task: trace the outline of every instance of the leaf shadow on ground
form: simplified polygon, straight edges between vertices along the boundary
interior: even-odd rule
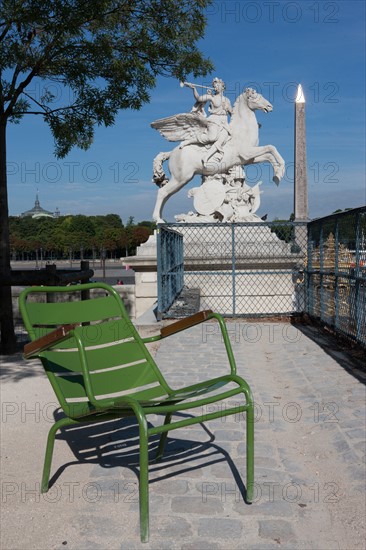
[[[36,359],[27,361],[24,360],[21,353],[17,352],[16,354],[8,356],[0,355],[0,378],[2,381],[21,382],[22,380],[41,376],[46,378],[46,374],[40,361]]]

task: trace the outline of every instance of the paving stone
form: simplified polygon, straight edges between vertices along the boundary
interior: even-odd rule
[[[363,423],[359,418],[354,418],[350,419],[344,419],[340,422],[340,426],[342,429],[349,430],[358,429],[363,426],[364,421]]]
[[[171,508],[173,512],[193,514],[201,514],[210,515],[214,514],[223,513],[223,505],[219,498],[205,498],[203,494],[201,497],[192,497],[188,496],[184,497],[173,497],[171,503]]]
[[[178,479],[174,478],[175,479],[160,480],[155,483],[150,484],[150,493],[158,493],[164,495],[181,495],[186,494],[189,488],[189,484],[187,480]]]
[[[295,462],[291,459],[289,459],[283,458],[281,462],[284,469],[284,470],[289,471],[290,471],[293,473],[297,473],[301,472],[302,468],[301,464],[297,463],[293,463]]]
[[[365,439],[365,437],[366,433],[364,428],[362,429],[361,428],[352,430],[346,432],[347,436],[351,438],[352,439]]]
[[[261,543],[251,545],[249,550],[277,550],[280,548],[282,550],[286,548],[286,545],[281,544],[280,547],[278,542],[274,541],[273,543],[268,542],[268,543],[261,542]],[[293,546],[289,547],[290,550],[294,550]],[[310,546],[306,548],[315,548],[315,546]]]
[[[258,483],[267,482],[277,482],[283,483],[281,482],[287,483],[290,481],[288,472],[282,471],[279,469],[275,470],[262,468],[255,468],[255,478]]]
[[[219,430],[215,430],[214,434],[216,438],[221,445],[222,440],[223,441],[240,441],[244,439],[245,435],[244,431],[225,430],[221,429]]]
[[[64,548],[61,540],[52,540],[54,524],[74,548],[109,548],[159,550],[206,550],[210,548],[224,550],[292,550],[362,548],[361,529],[363,519],[365,450],[362,431],[365,417],[364,386],[306,336],[315,332],[304,327],[298,342],[294,345],[284,341],[282,324],[275,327],[273,343],[268,340],[272,324],[263,326],[260,340],[255,344],[244,340],[241,323],[237,322],[240,338],[234,345],[239,372],[251,385],[256,402],[254,503],[248,506],[243,500],[246,466],[245,414],[235,415],[205,423],[206,430],[199,425],[169,432],[164,460],[150,463],[150,542],[142,546],[139,539],[138,488],[138,431],[136,423],[90,438],[85,449],[80,441],[71,448],[101,454],[100,464],[88,463],[77,470],[84,476],[79,488],[88,483],[97,483],[103,495],[97,506],[101,520],[94,522],[93,505],[79,497],[65,507],[56,502],[52,507],[52,529],[47,529],[49,504],[42,496],[36,507],[30,498],[22,502],[20,493],[6,499],[4,518],[12,514],[23,533],[32,533],[40,525],[41,537],[28,547]],[[228,372],[225,366],[221,339],[218,335],[200,349],[203,342],[202,327],[194,327],[187,338],[183,333],[162,341],[156,355],[172,386],[179,387]],[[6,456],[17,466],[8,470],[13,479],[35,479],[27,457],[11,450],[15,436],[13,431],[7,439]],[[54,470],[73,459],[70,449],[63,440],[56,448]],[[13,526],[12,537],[5,540],[4,548],[17,548],[15,522],[8,522],[7,531]],[[297,423],[288,421],[295,409],[287,404],[296,402],[301,409],[301,417]],[[74,468],[66,468],[60,475],[58,483],[73,480]],[[159,437],[151,437],[149,450],[153,459]],[[201,407],[192,412],[198,415],[222,406],[213,404],[205,409]],[[149,425],[162,424],[162,415],[150,415]],[[178,373],[171,361],[171,349],[182,367]],[[19,394],[20,381],[9,399],[28,399]],[[326,502],[335,486],[339,502]],[[208,368],[204,367],[208,345],[212,359]],[[28,426],[15,425],[26,440]],[[39,455],[37,468],[42,469],[43,451]],[[73,524],[73,538],[65,530]],[[229,402],[236,405],[239,401],[235,395]],[[328,339],[317,339],[329,347]],[[302,494],[296,495],[296,484],[300,487]],[[129,442],[124,440],[124,433],[130,434]],[[24,478],[17,478],[19,466]],[[237,485],[235,476],[240,476],[241,482]],[[337,422],[329,422],[334,414]],[[28,379],[25,395],[29,393]],[[330,408],[333,402],[339,409]],[[337,539],[345,543],[338,546]]]
[[[190,522],[182,516],[167,516],[162,517],[155,517],[155,528],[159,537],[159,540],[164,540],[164,538],[172,537],[175,538],[184,539],[192,535],[192,528]]]
[[[337,433],[335,437],[333,439],[333,444],[336,450],[340,453],[342,453],[346,451],[350,451],[350,448],[348,443],[344,436],[339,433]]]
[[[251,516],[257,516],[260,518],[263,516],[271,516],[292,517],[292,512],[291,505],[287,502],[283,500],[276,499],[271,502],[264,495],[258,495],[256,502],[253,502],[250,506],[242,502],[234,504],[234,510],[241,515],[246,517]]]
[[[269,457],[264,457],[256,455],[255,459],[255,463],[256,467],[272,469],[273,468],[278,467],[278,461],[273,458]]]
[[[365,454],[366,450],[366,441],[361,441],[354,444],[353,445],[353,446],[356,450],[361,452],[361,453]]]
[[[157,513],[161,513],[164,508],[167,512],[171,506],[162,495],[158,495],[150,492],[149,497],[150,513],[153,514]],[[129,503],[129,510],[133,511],[138,513],[139,509],[139,497],[138,493],[127,497],[125,500],[125,502]]]
[[[279,545],[283,541],[285,542],[295,538],[295,534],[291,525],[288,521],[282,520],[263,520],[259,522],[259,537],[275,540]]]
[[[351,465],[350,464],[349,471],[350,475],[353,480],[364,481],[366,480],[366,475],[365,468],[363,467],[358,467]]]
[[[182,544],[181,549],[182,550],[201,550],[212,549],[214,550],[223,548],[223,546],[219,543],[218,542],[213,540],[205,539],[204,543],[204,547],[203,544],[202,539],[193,539],[189,542],[185,543]]]
[[[263,457],[269,457],[274,458],[272,457],[276,456],[276,451],[274,446],[272,445],[263,443],[259,441],[256,441],[255,447],[256,455]],[[246,456],[246,443],[242,442],[238,444],[237,449],[238,456]]]
[[[359,458],[356,453],[352,450],[351,449],[348,451],[344,452],[339,455],[339,459],[340,459],[342,463],[356,464],[359,462]]]
[[[211,465],[209,468],[209,472],[207,475],[209,481],[215,482],[218,480],[229,479],[233,479],[233,473],[227,460],[225,458],[224,460]],[[238,463],[238,460],[235,461]]]
[[[238,538],[242,536],[243,526],[241,522],[237,520],[224,518],[202,518],[199,520],[198,531],[198,535],[202,537],[210,537],[222,539],[223,538],[227,540]]]

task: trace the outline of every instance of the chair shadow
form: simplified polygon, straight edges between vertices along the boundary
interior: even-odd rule
[[[83,424],[61,428],[56,435],[56,440],[64,441],[68,444],[76,460],[61,465],[50,479],[49,485],[50,489],[69,466],[84,463],[98,464],[102,468],[124,467],[130,469],[139,479],[139,429],[136,419],[132,416],[124,418],[97,423]],[[166,441],[164,455],[159,461],[155,460],[160,434],[149,437],[148,455],[149,459],[149,474],[158,474],[148,480],[150,484],[218,463],[227,462],[242,498],[246,502],[247,489],[238,470],[228,452],[214,442],[216,438],[204,423],[196,425],[201,427],[208,436],[208,440],[204,442],[193,441],[188,439],[180,439],[168,436]],[[54,414],[56,421],[64,416],[61,409],[57,409]],[[192,418],[192,415],[176,412],[175,416],[182,418]],[[196,460],[200,460],[200,464],[191,464]],[[175,467],[174,471],[167,471],[171,466]],[[149,421],[148,426],[153,427]]]

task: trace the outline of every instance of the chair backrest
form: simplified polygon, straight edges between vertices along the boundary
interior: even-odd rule
[[[144,401],[150,401],[166,395],[170,390],[149,352],[128,316],[119,294],[111,287],[103,283],[90,283],[65,287],[32,287],[23,291],[19,299],[20,310],[27,330],[32,340],[45,335],[61,325],[75,323],[81,324],[75,330],[80,336],[86,351],[86,357],[95,396],[101,404],[106,403],[112,398],[128,395]],[[38,353],[62,408],[68,416],[78,416],[93,408],[89,405],[83,378],[80,357],[75,338],[72,337],[57,344],[49,350]]]

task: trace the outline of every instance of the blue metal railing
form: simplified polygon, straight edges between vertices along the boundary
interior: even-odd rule
[[[183,288],[184,282],[183,236],[182,234],[169,228],[164,225],[158,225],[157,252],[158,299],[158,309],[157,313],[159,318],[169,309]]]

